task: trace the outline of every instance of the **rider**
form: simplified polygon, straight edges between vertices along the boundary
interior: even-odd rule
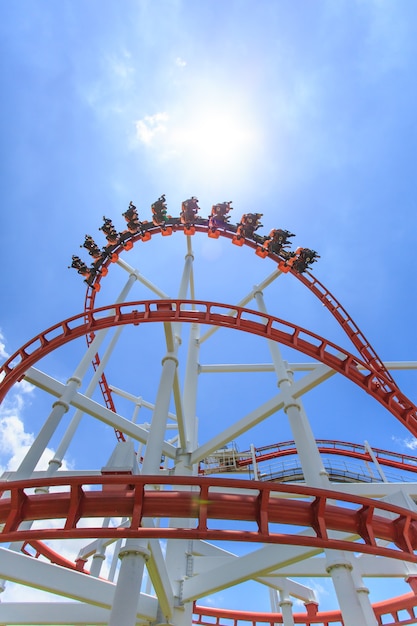
[[[263,245],[265,249],[272,253],[279,254],[283,248],[288,247],[290,244],[289,238],[295,236],[295,235],[287,230],[279,229],[272,229],[269,234]]]
[[[112,220],[103,216],[104,224],[98,229],[103,231],[104,232],[109,243],[113,244],[117,243],[118,235],[118,234],[113,224]]]
[[[249,213],[243,215],[237,229],[238,236],[243,237],[249,238],[253,237],[254,232],[263,225],[259,221],[263,214],[255,213]]]
[[[128,231],[134,234],[141,228],[141,224],[136,207],[131,201],[126,212],[122,214],[125,219],[127,223]]]
[[[84,275],[90,274],[87,266],[81,259],[81,258],[75,255],[72,255],[72,261],[71,266],[67,266],[70,268],[75,268],[79,274]]]
[[[138,219],[138,214],[136,206],[134,205],[132,201],[131,201],[127,210],[122,214],[125,218],[127,222],[131,221],[132,220]]]
[[[220,203],[212,206],[211,213],[209,220],[209,227],[213,229],[220,226],[224,226],[229,220],[230,216],[227,215],[233,207],[231,207],[232,201]]]
[[[167,209],[165,201],[165,195],[163,194],[156,202],[151,205],[152,214],[153,214],[152,220],[155,226],[164,226],[167,219]]]
[[[88,250],[89,254],[95,258],[99,258],[101,255],[101,251],[100,249],[93,239],[91,235],[85,235],[85,240],[82,246],[79,246],[85,248]]]
[[[182,209],[180,215],[180,220],[182,224],[189,226],[195,222],[195,219],[199,209],[198,203],[198,199],[194,196],[189,199],[182,202]]]
[[[303,248],[300,252],[298,257],[293,264],[292,267],[299,272],[302,273],[320,257],[316,251],[307,248]]]

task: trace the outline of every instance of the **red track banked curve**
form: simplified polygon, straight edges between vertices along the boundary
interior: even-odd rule
[[[78,538],[99,538],[130,537],[221,540],[304,546],[320,552],[326,548],[371,554],[417,563],[417,513],[398,506],[368,498],[300,485],[286,485],[234,479],[196,477],[103,475],[105,476],[33,479],[0,483],[0,538],[1,542]],[[147,526],[146,518],[190,518],[195,520],[194,527]],[[116,528],[99,526],[102,517],[130,518],[130,525]],[[248,522],[253,530],[218,528],[219,520]],[[23,522],[36,521],[47,521],[46,527],[28,528]],[[58,519],[64,520],[63,528],[50,528],[49,521]],[[311,534],[293,534],[293,526],[309,530]],[[344,538],[333,538],[331,531],[343,532]],[[49,493],[26,493],[33,487]],[[184,486],[193,487],[193,491],[183,490]],[[91,521],[97,518],[97,525]]]
[[[135,325],[152,322],[184,322],[214,325],[248,332],[282,344],[295,349],[319,361],[348,378],[377,400],[395,416],[413,435],[417,437],[417,408],[396,386],[367,364],[332,342],[296,325],[268,314],[241,307],[225,304],[193,300],[177,300],[151,300],[109,305],[74,316],[44,331],[28,342],[7,360],[0,369],[0,402],[14,383],[22,379],[28,368],[56,348],[76,338],[110,327],[131,324]],[[236,313],[233,317],[228,314],[231,309]]]

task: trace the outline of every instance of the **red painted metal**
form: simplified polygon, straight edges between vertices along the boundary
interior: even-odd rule
[[[254,612],[225,609],[194,605],[193,616],[193,623],[197,626],[238,626],[273,626],[282,623],[282,615],[278,613]],[[397,598],[373,604],[373,608],[378,624],[385,626],[405,626],[417,623],[417,595],[412,593],[401,596]],[[306,604],[307,613],[293,613],[293,622],[299,626],[344,626],[340,611],[319,612],[316,605],[312,603],[312,610],[308,610],[310,606]]]
[[[253,482],[249,484],[244,480],[179,477],[109,475],[92,477],[49,478],[0,483],[0,524],[4,524],[0,537],[2,542],[73,538],[99,538],[130,537],[226,540],[304,546],[320,551],[326,548],[378,555],[417,563],[417,514],[401,507],[358,496],[337,494],[333,491],[302,486]],[[146,527],[145,518],[194,518],[195,524],[193,528]],[[131,517],[130,527],[111,528],[99,526],[102,517]],[[224,530],[216,520],[245,521],[252,525],[252,530]],[[314,530],[314,536],[294,535],[292,526]],[[45,520],[45,527],[21,528],[22,522]],[[329,531],[339,531],[347,534],[351,540],[329,538]],[[53,493],[26,493],[33,488],[55,488]],[[49,528],[49,521],[62,519],[62,528]],[[193,491],[183,490],[184,486],[193,487]],[[388,544],[383,546],[378,545],[379,539]],[[98,518],[98,525],[93,524],[93,518]]]
[[[116,412],[116,408],[114,402],[112,393],[110,388],[107,382],[107,379],[104,372],[100,375],[99,384],[106,407],[113,412]],[[100,364],[100,358],[97,352],[92,361],[92,366],[96,372]],[[118,441],[126,441],[123,433],[117,429],[114,429]],[[94,333],[89,333],[86,337],[88,347],[94,339],[95,335]]]
[[[44,356],[60,346],[78,337],[110,327],[130,324],[137,325],[150,322],[184,322],[214,325],[239,330],[257,335],[293,348],[325,364],[348,378],[385,406],[413,435],[417,437],[417,407],[400,391],[396,385],[378,373],[370,366],[342,348],[318,335],[289,322],[270,315],[249,309],[231,305],[204,301],[174,299],[176,300],[150,300],[110,305],[77,315],[53,326],[28,342],[6,361],[0,369],[0,377],[5,376],[0,384],[0,401],[15,382],[22,379],[27,369]],[[232,309],[234,316],[228,315]]]
[[[27,541],[22,545],[21,551],[28,556],[34,556],[35,559],[41,556],[45,557],[50,562],[75,571],[80,571],[89,575],[89,571],[85,570],[84,567],[86,560],[82,559],[77,559],[75,563],[64,557],[42,542],[34,539],[29,540],[31,541]],[[25,547],[29,545],[37,552],[33,555]]]
[[[356,459],[368,462],[372,462],[372,458],[363,445],[353,443],[334,440],[316,440],[317,446],[320,453],[331,455],[338,455]],[[416,456],[397,453],[377,448],[372,448],[378,462],[382,465],[409,472],[417,473],[417,460]],[[255,447],[254,451],[257,463],[268,461],[274,459],[298,454],[293,441],[287,441],[260,447]],[[253,461],[251,455],[251,450],[235,452],[237,467],[244,467],[252,465]]]

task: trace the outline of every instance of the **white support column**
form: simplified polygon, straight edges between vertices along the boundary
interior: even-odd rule
[[[77,409],[72,418],[53,457],[49,462],[47,473],[48,476],[53,475],[61,467],[64,456],[75,434],[83,416],[84,412],[79,409]],[[119,327],[116,331],[105,353],[101,359],[100,364],[87,387],[84,395],[89,398],[92,396],[107,363],[123,329],[123,327]]]
[[[179,449],[174,470],[175,474],[185,476],[193,474],[196,468],[191,467],[190,452],[194,451],[197,445],[197,419],[196,414],[199,349],[200,351],[199,336],[200,328],[198,324],[192,324],[190,330],[183,396],[183,412],[184,428],[186,435],[186,448]],[[177,606],[174,606],[171,621],[175,626],[189,626],[192,621],[193,602],[182,603],[182,593],[183,581],[193,575],[193,541],[177,540],[168,540],[166,552],[166,564],[173,586],[173,591],[177,601]],[[169,523],[174,527],[179,525],[184,528],[190,527],[194,521],[187,519],[177,520]]]
[[[383,482],[388,483],[388,481],[376,457],[374,452],[371,447],[369,443],[365,440],[364,444],[365,448],[368,452]]]
[[[257,461],[255,452],[255,448],[253,444],[250,444],[250,450],[252,459],[253,471],[254,476],[254,480],[259,480],[258,469],[257,465]]]
[[[369,601],[368,594],[364,594],[365,587],[356,588],[352,568],[352,564],[344,557],[343,553],[333,552],[326,551],[327,559],[328,563],[327,568],[327,572],[331,574],[334,587],[339,601],[339,605],[343,616],[344,626],[357,626],[360,624],[366,626],[377,626],[377,621],[375,615]]]
[[[309,422],[304,411],[300,400],[295,401],[291,395],[292,376],[288,371],[277,343],[272,341],[268,341],[269,346],[277,378],[278,387],[285,393],[285,402],[284,411],[286,412],[292,431],[305,478],[309,485],[323,488],[328,486],[328,477],[323,465]],[[267,312],[262,293],[255,289],[255,298],[259,310],[267,315]]]
[[[144,540],[139,540],[131,539],[126,542],[125,547],[120,550],[119,555],[121,562],[119,574],[109,621],[109,626],[134,626],[136,623],[136,617],[138,609],[138,604],[143,573],[145,563],[149,556],[149,551],[143,546]]]
[[[366,621],[366,626],[377,626],[378,624],[374,611],[370,602],[369,595],[369,588],[364,585],[362,577],[355,566],[352,571],[352,579],[354,584],[357,597],[363,613],[365,615]]]
[[[186,451],[191,452],[195,450],[197,443],[197,420],[196,411],[199,368],[198,364],[200,348],[199,335],[200,328],[198,324],[191,324],[186,369],[185,376],[183,398],[184,422],[184,427],[187,439],[186,444]]]
[[[135,269],[131,266],[123,259],[119,258],[117,264],[130,274],[136,276],[134,277],[151,291],[157,295],[162,298],[168,298],[168,295],[147,279],[138,271],[140,270]]]
[[[135,626],[138,600],[141,588],[145,562],[149,557],[146,540],[128,539],[119,554],[121,561],[119,575],[115,592],[114,601],[109,620],[109,626]],[[174,378],[178,362],[175,353],[167,353],[162,362],[162,371],[151,425],[142,467],[142,474],[158,474],[164,439]]]
[[[119,553],[121,564],[112,608],[109,621],[109,626],[135,626],[136,620],[137,604],[141,587],[145,562],[149,557],[146,540],[128,539]],[[178,363],[176,355],[177,345],[167,334],[168,349],[174,352],[168,352],[162,362],[162,372],[160,381],[142,467],[142,474],[158,474],[162,453],[169,410],[169,405]],[[135,274],[137,279],[162,298],[167,298],[166,294],[162,292],[137,272]],[[124,262],[118,262],[125,269],[131,271],[130,267]]]
[[[277,278],[283,273],[280,270],[276,269],[267,277],[255,288],[249,292],[246,296],[239,301],[236,306],[244,307],[255,297],[255,293],[254,289],[261,291],[268,286]],[[201,338],[200,342],[202,343],[205,341],[214,333],[220,328],[216,326],[212,326]],[[229,311],[228,315],[232,316],[234,311]]]
[[[295,443],[302,467],[306,483],[317,488],[329,488],[330,484],[327,473],[324,469],[314,436],[300,399],[295,400],[291,394],[292,377],[289,373],[276,342],[268,341],[278,381],[278,385],[286,397],[284,408],[292,430]],[[343,617],[345,626],[372,626],[376,624],[375,618],[370,622],[370,616],[373,612],[368,598],[360,591],[358,594],[352,573],[353,565],[343,552],[326,550],[327,564],[327,571],[331,575]],[[261,291],[254,288],[255,297],[259,310],[266,314],[267,312]],[[361,577],[356,572],[356,584]],[[363,583],[359,588],[363,589]]]
[[[82,378],[74,375],[68,379],[63,396],[52,405],[52,411],[39,432],[34,442],[25,456],[15,474],[15,479],[18,480],[30,477],[46,448],[61,420],[63,416],[69,409],[71,400],[81,383]],[[82,370],[78,367],[77,372]]]
[[[62,463],[63,458],[69,446],[81,420],[83,413],[79,408],[75,413],[58,447],[53,459],[49,460],[49,466],[47,471],[47,475],[52,475],[58,470]],[[100,361],[100,363],[93,376],[88,386],[84,395],[90,399],[98,383],[106,365],[116,345],[123,328],[119,327],[116,331],[110,343]],[[116,300],[116,304],[124,302],[133,285],[136,281],[136,275],[132,273]],[[102,331],[105,335],[108,331]]]
[[[190,279],[191,273],[194,257],[191,248],[190,241],[188,241],[188,249],[187,253],[185,257],[185,262],[179,290],[178,299],[185,299],[190,285]],[[189,236],[187,240],[190,240]]]
[[[293,611],[292,612],[293,603],[289,597],[282,592],[280,592],[280,599],[279,606],[281,610],[283,621],[283,626],[294,626]]]
[[[64,414],[68,411],[70,403],[80,385],[83,379],[107,333],[107,329],[97,333],[73,375],[68,380],[65,390],[60,399],[54,403],[52,411],[25,457],[21,463],[16,473],[15,478],[20,479],[29,477],[35,468],[60,422]],[[121,292],[117,302],[123,302],[136,278],[132,274]]]

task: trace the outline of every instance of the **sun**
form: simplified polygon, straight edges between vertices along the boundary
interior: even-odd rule
[[[251,116],[235,103],[229,102],[224,103],[210,102],[206,103],[196,102],[194,106],[188,107],[188,112],[177,129],[173,131],[172,139],[181,157],[187,160],[189,167],[202,169],[211,174],[226,171],[230,173],[237,171],[242,172],[255,157],[259,143],[259,139],[256,127]]]

